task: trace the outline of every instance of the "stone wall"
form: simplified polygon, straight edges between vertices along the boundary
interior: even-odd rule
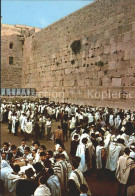
[[[100,106],[117,107],[122,108],[135,109],[135,0],[98,0],[93,3],[83,8],[60,20],[37,33],[33,36],[25,38],[23,53],[22,87],[36,88],[38,92],[38,96],[45,96],[55,101]],[[81,49],[80,53],[75,55],[71,50],[70,46],[74,40],[81,40]]]
[[[56,101],[92,105],[135,109],[135,75],[135,0],[98,0],[93,3],[62,19],[48,27],[37,33],[36,33],[34,37],[26,38],[24,46],[23,71],[23,78],[22,83],[23,87],[35,87],[39,96],[45,96]],[[74,55],[70,47],[71,43],[76,40],[81,40],[81,53]]]
[[[32,31],[33,27],[28,27],[20,25],[8,25],[2,24],[1,29],[2,30],[1,33],[1,87],[4,88],[21,88],[22,84],[22,74],[23,56],[23,44],[26,36],[30,36]],[[13,57],[13,64],[9,64],[9,57]],[[12,48],[10,48],[10,43],[14,44]]]

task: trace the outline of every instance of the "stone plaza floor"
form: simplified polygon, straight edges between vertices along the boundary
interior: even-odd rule
[[[117,196],[117,185],[116,180],[112,179],[109,174],[109,172],[108,172],[102,176],[102,177],[99,181],[96,176],[96,171],[91,173],[90,173],[85,176],[85,177],[87,181],[92,194],[92,196]],[[14,136],[13,134],[8,134],[8,128],[7,130],[8,125],[6,123],[2,123],[1,126],[1,144],[6,141],[10,143],[10,144],[14,144],[18,146],[21,144],[21,140],[24,139],[23,135],[19,133],[18,132],[18,136]],[[54,148],[54,141],[48,141],[45,139],[41,140],[39,140],[40,142],[40,144],[44,144],[47,148],[47,150],[53,150]],[[65,147],[68,154],[69,154],[70,150],[70,139],[67,140],[69,141],[65,142]],[[52,124],[52,132],[57,128],[58,124],[61,124],[58,122],[53,121]],[[27,145],[30,146],[32,141],[33,137],[29,140],[31,141],[27,141]]]

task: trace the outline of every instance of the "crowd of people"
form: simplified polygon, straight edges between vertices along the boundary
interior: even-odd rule
[[[8,122],[9,135],[10,134],[17,136],[20,131],[24,138],[19,146],[17,146],[8,142],[4,142],[1,151],[1,184],[3,184],[3,189],[0,189],[11,195],[24,196],[41,196],[45,195],[60,196],[80,196],[92,195],[84,176],[90,174],[90,172],[96,172],[99,183],[106,171],[110,171],[111,175],[115,177],[118,183],[118,196],[124,195],[131,196],[135,195],[135,111],[108,108],[87,106],[79,106],[74,104],[58,103],[40,100],[36,102],[32,101],[23,101],[9,102],[3,101],[1,105],[1,122]],[[55,143],[53,152],[44,145],[40,145],[39,139],[46,141],[53,140]],[[65,142],[69,139],[70,141],[70,153],[68,154],[65,149]],[[53,133],[52,131],[52,127],[53,121],[58,121],[58,126]],[[31,146],[27,146],[26,140],[32,140]]]

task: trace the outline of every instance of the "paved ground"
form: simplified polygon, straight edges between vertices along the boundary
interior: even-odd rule
[[[115,180],[111,179],[111,178],[108,172],[107,173],[103,175],[101,180],[97,180],[96,176],[96,172],[89,174],[86,176],[85,176],[91,191],[92,195],[93,196],[117,196],[116,191],[117,193],[117,184]],[[11,134],[8,134],[7,124],[2,124],[1,127],[1,143],[3,143],[5,141],[9,142],[9,143],[17,145],[17,146],[20,145],[21,141],[23,138],[23,137],[19,132],[18,136],[15,136]],[[52,141],[48,141],[45,139],[43,140],[39,140],[41,144],[45,144],[48,150],[53,150],[54,146],[54,142]],[[69,155],[70,147],[70,140],[68,140],[65,144],[66,150],[68,153]],[[59,123],[57,122],[53,122],[52,127],[52,131],[54,131]],[[32,137],[30,142],[29,140],[27,143],[28,146],[31,145]]]

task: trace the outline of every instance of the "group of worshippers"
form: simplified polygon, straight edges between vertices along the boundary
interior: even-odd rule
[[[115,174],[117,179],[119,183],[118,195],[122,194],[122,191],[129,196],[135,192],[135,179],[134,181],[135,167],[135,112],[130,110],[114,109],[98,107],[99,108],[88,106],[80,106],[73,104],[58,103],[42,101],[35,102],[27,101],[23,101],[23,103],[15,102],[17,103],[2,103],[2,111],[4,110],[3,115],[3,121],[6,117],[4,116],[9,116],[10,111],[15,114],[19,113],[18,118],[21,118],[21,114],[26,116],[26,122],[31,122],[32,126],[32,132],[34,132],[36,136],[35,139],[38,140],[38,135],[40,139],[46,132],[46,134],[50,140],[51,127],[53,120],[58,121],[61,123],[58,127],[54,132],[53,138],[56,144],[54,153],[50,158],[54,157],[55,152],[60,148],[64,149],[63,144],[70,136],[71,142],[70,156],[72,157],[72,169],[74,172],[70,174],[70,180],[65,181],[61,188],[61,194],[66,195],[67,191],[69,195],[79,195],[80,193],[82,182],[81,174],[84,174],[91,170],[93,171],[97,170],[97,178],[101,180],[106,170],[108,170]],[[65,161],[65,159],[69,161],[67,157],[67,153],[65,153],[63,158],[60,158],[59,155],[56,155],[56,159]],[[42,130],[41,128],[39,118],[44,119],[44,125]],[[47,121],[51,122],[48,130],[47,127]],[[64,184],[68,184],[68,191],[67,190]],[[70,181],[72,179],[76,179],[76,183],[74,185],[74,180]],[[58,171],[60,171],[61,166],[58,166]],[[80,171],[80,177],[75,171],[77,170],[78,174]],[[21,131],[26,132],[25,129],[21,129]],[[66,172],[60,172],[64,175]],[[88,189],[88,194],[91,194]],[[66,190],[66,193],[62,192]],[[65,177],[62,179],[66,179]]]
[[[17,147],[17,146],[9,144],[8,142],[4,142],[1,151],[1,174],[0,183],[1,187],[0,194],[3,196],[47,196],[68,196],[72,195],[79,196],[84,196],[91,195],[89,188],[83,174],[79,168],[79,163],[80,165],[81,158],[77,156],[73,157],[71,163],[70,163],[68,154],[66,153],[64,145],[62,143],[61,145],[57,144],[55,146],[54,151],[47,150],[45,145],[40,145],[39,141],[32,141],[32,146],[27,146],[26,140],[22,140],[21,145]]]
[[[21,101],[7,102],[2,99],[1,108],[1,122],[8,122],[9,135],[11,132],[16,136],[18,132],[18,128],[22,132],[20,133],[24,134],[25,139],[28,140],[31,134],[35,135],[35,140],[43,138],[46,136],[48,140],[51,139],[51,134],[52,120],[61,121],[61,125],[62,127],[64,140],[67,139],[68,128],[70,133],[74,131],[76,127],[81,126],[90,127],[90,125],[96,125],[96,131],[99,132],[104,125],[110,126],[111,130],[113,128],[117,131],[123,130],[121,131],[129,130],[128,135],[134,132],[135,122],[135,113],[127,110],[105,108],[97,107],[99,108],[88,106],[79,106],[74,104],[58,103],[40,100],[36,101],[26,101],[28,100]],[[126,122],[129,121],[129,123]]]

